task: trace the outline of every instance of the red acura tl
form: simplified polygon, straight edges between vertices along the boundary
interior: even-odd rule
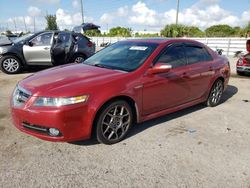
[[[26,133],[45,140],[54,141],[73,141],[87,139],[93,136],[101,143],[110,144],[117,143],[125,137],[133,124],[161,116],[203,102],[210,106],[216,106],[219,102],[229,80],[230,72],[229,61],[225,58],[218,55],[205,45],[195,41],[180,39],[135,39],[116,43],[100,51],[82,63],[62,66],[39,72],[28,77],[18,83],[11,98],[11,109],[13,122],[17,128]]]

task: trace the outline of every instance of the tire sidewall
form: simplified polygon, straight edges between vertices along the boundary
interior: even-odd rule
[[[7,74],[16,74],[20,72],[22,67],[21,68],[22,64],[21,66],[21,62],[17,57],[10,55],[5,55],[7,56],[3,56],[0,61],[0,67],[2,71],[3,72]],[[10,72],[4,69],[3,64],[6,59],[11,59],[9,58],[15,59],[18,63],[19,66],[17,70],[13,72]]]
[[[127,135],[132,126],[133,120],[133,115],[131,107],[128,103],[122,100],[118,100],[118,101],[111,102],[103,106],[100,113],[98,115],[97,120],[95,126],[95,134],[97,141],[101,143],[110,145],[113,144],[117,143],[124,139]],[[102,132],[102,121],[107,112],[116,105],[124,105],[128,110],[129,115],[130,113],[130,118],[131,118],[129,126],[127,131],[123,136],[118,139],[114,141],[107,140],[103,135]]]
[[[82,63],[80,62],[76,62],[76,59],[80,57],[84,59],[82,60],[85,61],[87,59],[85,55],[80,54],[76,54],[73,59],[73,63]]]
[[[222,87],[222,91],[224,87],[223,85],[223,81],[219,79],[215,81],[210,91],[209,96],[207,100],[207,106],[212,107],[218,106],[217,105],[220,103],[221,97],[220,100],[219,99],[217,103],[213,103],[212,100],[212,92],[214,88],[217,84],[219,81],[221,83],[223,88]]]

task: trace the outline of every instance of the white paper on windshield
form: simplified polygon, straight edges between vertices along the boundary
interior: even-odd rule
[[[130,50],[137,50],[144,51],[149,47],[143,46],[133,46],[128,49]]]

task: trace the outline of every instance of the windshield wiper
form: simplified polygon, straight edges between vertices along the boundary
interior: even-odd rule
[[[106,65],[100,64],[93,64],[94,66],[102,68],[113,69],[112,67]]]
[[[109,66],[102,64],[97,64],[99,63],[95,64],[92,64],[92,65],[97,67],[110,69],[113,70],[118,70],[122,71],[129,72],[129,70],[118,67]]]

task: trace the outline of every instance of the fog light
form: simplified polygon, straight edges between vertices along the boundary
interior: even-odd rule
[[[49,131],[50,135],[53,136],[57,136],[61,133],[60,132],[58,129],[54,128],[50,128]]]

